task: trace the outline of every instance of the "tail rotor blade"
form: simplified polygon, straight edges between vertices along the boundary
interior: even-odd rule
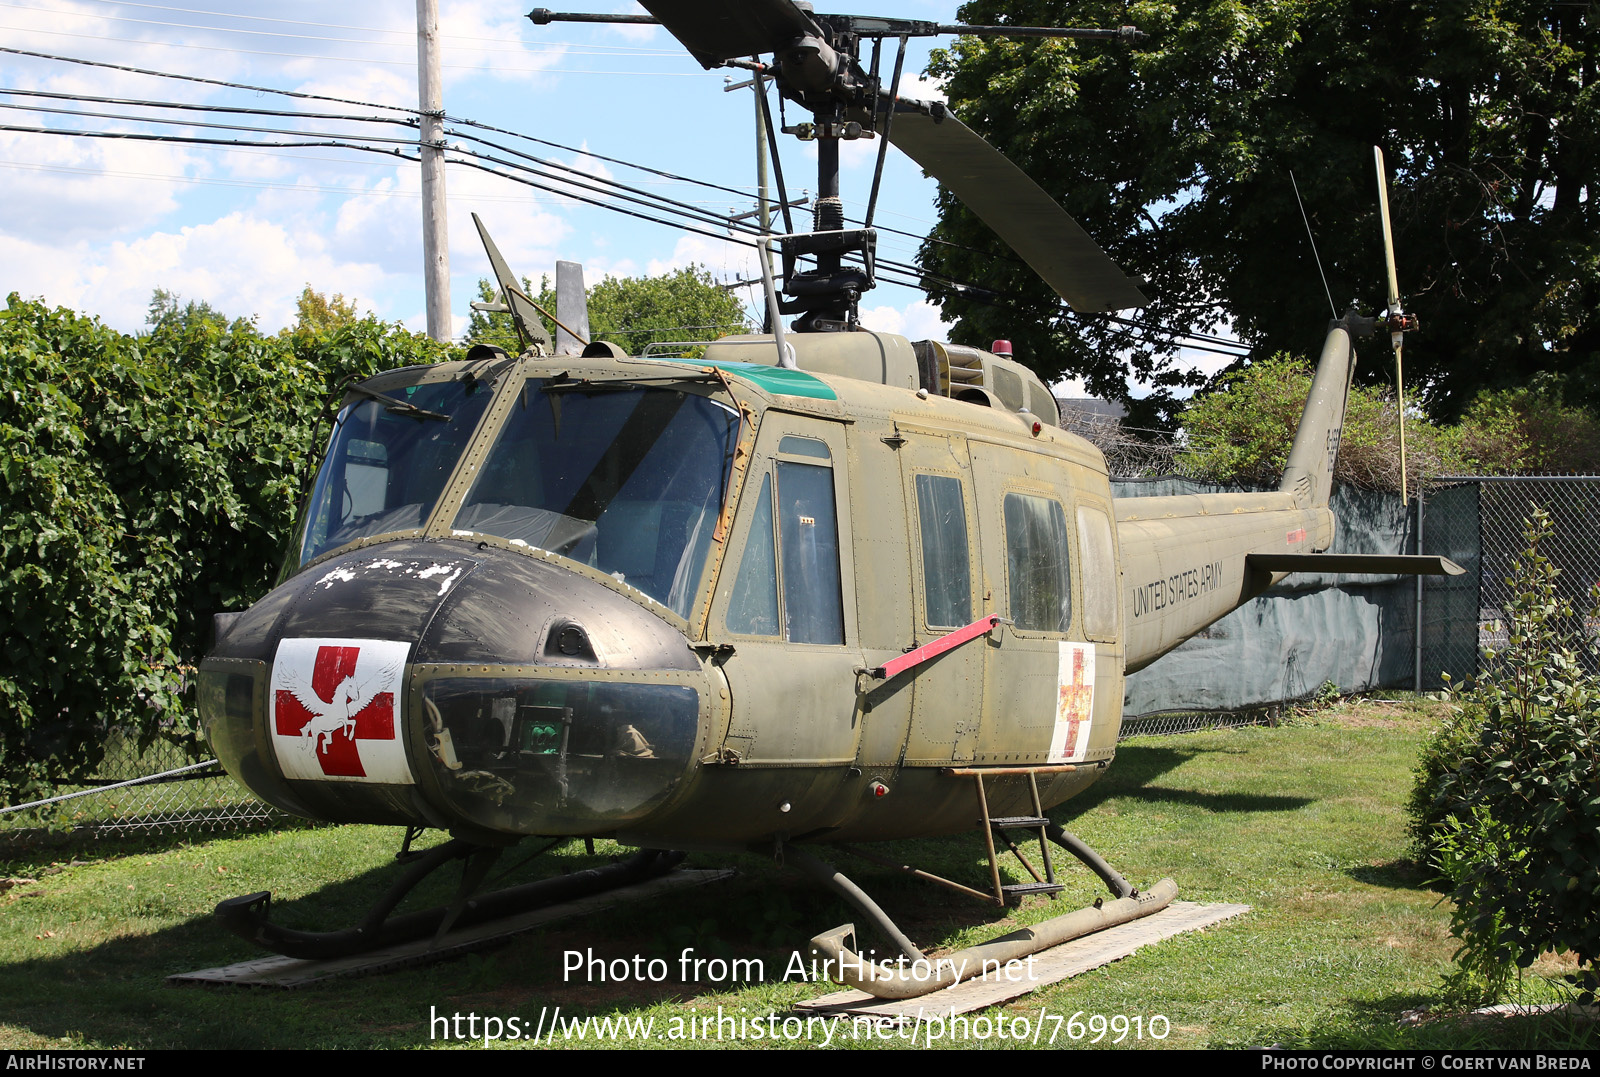
[[[591,339],[582,264],[569,261],[556,261],[556,330],[554,351],[558,355],[579,355]]]
[[[1373,146],[1378,185],[1379,203],[1386,260],[1388,288],[1387,303],[1390,315],[1400,313],[1399,294],[1387,189],[1385,162],[1381,147]]]
[[[1399,327],[1401,308],[1388,199],[1385,163],[1381,147],[1373,146],[1388,280],[1387,309],[1391,324],[1391,338],[1395,361],[1399,436],[1400,472],[1402,503],[1408,502],[1406,450],[1404,419],[1403,364],[1402,360],[1404,331]]]

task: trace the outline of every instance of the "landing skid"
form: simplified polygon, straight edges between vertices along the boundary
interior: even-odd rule
[[[481,894],[476,893],[502,850],[452,839],[417,856],[405,873],[394,883],[357,926],[336,932],[309,932],[286,928],[270,922],[271,892],[260,892],[226,900],[216,905],[215,916],[229,931],[263,948],[295,959],[324,960],[346,957],[394,945],[431,938],[439,940],[454,927],[467,927],[644,881],[673,869],[685,856],[681,853],[645,849],[618,863]],[[392,917],[401,900],[428,876],[456,860],[463,861],[462,881],[452,904]]]
[[[1040,829],[1043,837],[1073,855],[1105,883],[1113,899],[1097,898],[1092,905],[951,954],[928,959],[870,897],[839,870],[794,846],[784,846],[785,859],[850,902],[901,951],[901,959],[887,961],[861,956],[855,942],[855,925],[849,922],[812,938],[813,954],[823,959],[830,978],[881,999],[909,999],[1008,967],[1011,963],[1073,939],[1154,914],[1169,905],[1177,894],[1176,884],[1169,877],[1143,893],[1133,887],[1084,842],[1051,823]],[[896,865],[909,872],[989,900],[996,900],[988,895],[903,865]]]

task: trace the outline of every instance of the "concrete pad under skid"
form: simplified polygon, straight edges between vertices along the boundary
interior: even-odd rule
[[[328,960],[309,960],[273,955],[222,967],[169,976],[168,983],[296,988],[336,977],[374,974],[444,960],[489,947],[547,924],[729,878],[738,873],[731,869],[678,869],[660,877],[579,899],[517,914],[500,920],[450,932],[437,947],[428,940],[402,944],[351,957]]]
[[[1032,980],[1024,976],[1016,981],[992,973],[988,979],[975,978],[917,998],[902,1000],[883,1000],[857,990],[840,991],[798,1004],[798,1011],[843,1016],[861,1015],[905,1021],[927,1020],[975,1011],[1007,1002],[1024,994],[1129,956],[1142,947],[1182,933],[1197,930],[1249,912],[1250,906],[1239,904],[1201,904],[1176,900],[1158,913],[1064,943],[1032,956]]]

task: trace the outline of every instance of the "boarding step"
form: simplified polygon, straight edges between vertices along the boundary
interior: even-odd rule
[[[1001,886],[1002,891],[1008,898],[1013,897],[1019,898],[1031,894],[1053,894],[1061,891],[1065,888],[1063,884],[1049,881],[1014,884],[1005,884]]]
[[[996,830],[1027,829],[1036,829],[1050,825],[1050,820],[1045,817],[1020,816],[1022,817],[1004,817],[992,818],[988,820],[990,827]]]

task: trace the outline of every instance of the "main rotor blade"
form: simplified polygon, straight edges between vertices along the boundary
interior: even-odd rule
[[[942,109],[902,99],[897,105],[889,133],[890,141],[937,179],[981,219],[1077,311],[1089,313],[1144,307],[1148,301],[1135,284],[1052,198],[1011,161],[946,110],[937,120],[931,113]]]
[[[814,21],[790,0],[640,0],[641,4],[673,34],[704,67],[710,68],[726,60],[783,50],[800,38],[821,32]]]

